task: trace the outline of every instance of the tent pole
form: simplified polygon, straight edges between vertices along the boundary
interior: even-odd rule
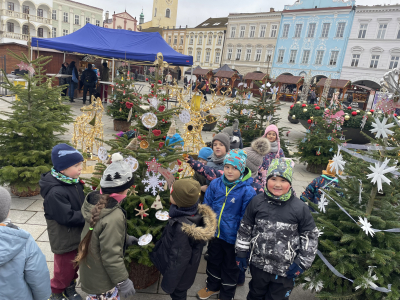
[[[64,55],[63,62],[67,61],[66,60],[66,53],[64,51]]]
[[[30,53],[30,59],[32,62],[33,58],[33,48],[31,45],[30,50],[31,50]]]
[[[115,61],[113,57],[112,71],[112,82],[114,82],[114,69]]]
[[[192,89],[193,81],[192,83],[193,79],[192,81],[193,71],[193,66],[192,64],[191,70],[190,85],[190,100],[192,97]]]

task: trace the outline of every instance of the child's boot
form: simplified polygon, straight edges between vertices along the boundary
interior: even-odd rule
[[[57,293],[52,293],[49,299],[47,300],[68,300],[62,293],[56,294]]]
[[[211,291],[206,287],[202,289],[203,290],[198,291],[197,295],[199,299],[204,300],[209,298],[213,295],[219,293],[219,291]]]
[[[67,287],[64,291],[64,294],[67,298],[69,300],[82,300],[82,298],[78,293],[75,288],[76,286],[76,280],[73,280],[70,285],[71,286]]]

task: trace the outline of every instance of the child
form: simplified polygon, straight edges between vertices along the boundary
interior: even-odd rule
[[[264,194],[259,194],[251,201],[241,222],[236,241],[237,261],[240,268],[247,268],[247,255],[250,250],[250,243],[254,244],[250,255],[250,269],[252,276],[249,286],[248,300],[270,299],[275,300],[287,299],[294,286],[294,279],[310,267],[316,255],[318,243],[318,231],[307,205],[302,201],[293,195],[291,187],[294,163],[289,159],[281,158],[272,160],[267,175],[267,185]]]
[[[200,184],[196,181],[192,179],[183,179],[175,182],[172,187],[170,199],[171,205],[169,212],[170,218],[167,225],[163,231],[162,237],[157,243],[150,256],[151,260],[163,276],[161,287],[174,300],[182,300],[187,299],[187,290],[191,287],[194,282],[201,257],[203,248],[207,241],[213,238],[217,226],[216,215],[208,205],[199,205],[198,200],[200,193]]]
[[[51,282],[52,295],[49,300],[63,299],[67,298],[77,300],[83,299],[75,290],[78,268],[74,268],[72,262],[77,253],[81,232],[84,225],[84,220],[81,212],[81,208],[84,200],[83,185],[79,179],[82,168],[83,156],[74,148],[66,144],[59,144],[53,147],[51,155],[53,166],[52,170],[42,176],[39,182],[41,190],[41,195],[44,199],[44,210],[48,233],[51,249],[54,254],[54,276]]]
[[[123,159],[119,153],[112,154],[112,162],[103,173],[100,183],[101,191],[95,191],[87,195],[82,210],[83,215],[85,219],[85,226],[82,232],[82,240],[79,246],[79,251],[74,263],[79,263],[80,267],[80,278],[82,290],[90,295],[86,298],[91,300],[100,299],[109,300],[124,299],[130,297],[136,293],[132,281],[128,278],[128,274],[124,262],[124,258],[125,246],[132,245],[139,240],[132,236],[127,235],[126,228],[127,225],[125,213],[120,204],[125,198],[129,189],[134,184],[131,168]]]
[[[224,172],[223,176],[212,181],[205,195],[204,203],[210,206],[217,215],[217,229],[215,233],[215,238],[209,243],[208,250],[209,257],[207,263],[207,286],[198,292],[197,294],[200,299],[207,299],[214,294],[219,293],[219,298],[223,300],[233,299],[240,270],[236,264],[235,259],[235,245],[237,231],[241,220],[248,204],[256,194],[251,185],[253,181],[249,174],[244,174],[247,155],[245,151],[236,149],[230,151],[226,156],[224,160]]]
[[[5,188],[0,187],[0,299],[47,300],[51,294],[50,283],[50,276],[45,257],[31,235],[25,231],[12,224],[8,218],[11,205],[11,196]]]
[[[198,181],[201,187],[201,194],[199,200],[200,203],[203,203],[205,192],[208,186],[207,185],[207,181],[205,177],[198,172],[196,171],[193,177],[194,180]],[[212,155],[213,151],[211,148],[207,147],[203,147],[199,152],[198,157],[198,161],[203,164],[207,164],[207,159]]]
[[[243,149],[243,144],[241,136],[241,133],[239,129],[239,123],[238,119],[235,119],[232,126],[231,126],[224,128],[221,132],[226,134],[229,136],[230,140],[230,149],[236,149],[238,148]]]

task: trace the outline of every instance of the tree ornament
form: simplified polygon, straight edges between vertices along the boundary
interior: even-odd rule
[[[143,246],[147,245],[152,241],[153,237],[151,234],[146,234],[142,236],[139,239],[138,244],[139,246]]]
[[[310,119],[306,121],[308,122],[306,123],[311,124],[312,122],[312,120]]]
[[[319,106],[315,106],[316,111],[317,110],[320,110],[320,107]]]
[[[162,112],[165,110],[165,106],[164,105],[160,105],[158,109],[161,113]]]
[[[333,158],[332,157],[333,162],[331,166],[330,171],[334,171],[335,173],[339,175],[344,169],[344,167],[346,163],[343,159],[343,158],[340,152],[341,148],[339,145],[337,154],[335,154]]]
[[[370,234],[372,238],[374,235],[375,234],[371,224],[365,216],[363,220],[359,215],[359,223],[361,223],[361,229],[366,233],[367,237],[369,233]]]
[[[181,122],[185,124],[190,122],[191,120],[191,116],[189,111],[185,109],[179,114],[179,120],[180,118]]]
[[[158,210],[163,209],[163,207],[160,196],[158,194],[156,198],[151,206],[151,208]]]
[[[305,280],[311,282],[309,283],[309,287],[308,289],[312,291],[314,288],[316,293],[317,291],[317,293],[323,289],[324,285],[322,281],[321,280],[315,281],[313,281],[309,278],[311,277],[306,277]]]
[[[160,142],[159,145],[160,150],[164,145],[165,143],[164,142]]]
[[[375,163],[375,166],[369,165],[371,166],[367,168],[373,172],[373,173],[367,175],[367,178],[372,179],[371,181],[374,185],[376,182],[378,189],[378,191],[382,191],[382,182],[386,183],[390,185],[391,181],[385,175],[386,173],[390,173],[397,170],[397,168],[396,167],[392,167],[386,168],[387,164],[391,161],[387,158],[385,158],[384,162],[380,163],[381,162]]]
[[[160,179],[158,173],[152,172],[146,172],[146,178],[141,181],[143,184],[147,184],[144,190],[146,192],[150,192],[150,188],[151,189],[151,193],[155,196],[156,195],[158,191],[164,191],[163,187],[161,186],[167,181]],[[162,183],[161,185],[160,187],[160,183]]]
[[[353,108],[350,106],[348,106],[347,109],[350,110]]]
[[[305,104],[300,105],[303,107],[304,107],[308,106]]]
[[[141,118],[142,123],[146,128],[150,129],[156,126],[158,121],[157,116],[153,113],[149,112],[144,114],[143,113],[142,120]]]
[[[349,115],[345,115],[344,119],[347,121],[351,118],[350,117]]]
[[[145,162],[147,166],[148,167],[147,172],[158,172],[158,168],[162,165],[159,163],[158,164],[155,157],[152,157],[154,158],[150,161],[147,161]]]
[[[148,208],[144,210],[143,207],[143,203],[140,203],[139,205],[140,209],[136,209],[135,207],[136,212],[137,211],[139,212],[134,216],[140,216],[143,221],[143,217],[147,217],[148,215],[147,216],[146,211],[150,210]]]
[[[318,157],[321,153],[320,148],[322,147],[319,147],[318,152],[317,150],[316,154]]]
[[[291,104],[290,109],[293,109],[294,107],[294,105],[292,105]]]
[[[146,77],[146,81],[149,81],[148,77],[147,79]]]
[[[304,107],[303,112],[307,112],[307,109],[305,108]]]
[[[372,133],[376,133],[376,138],[378,138],[381,136],[384,138],[386,138],[394,133],[391,129],[388,129],[396,125],[394,123],[386,124],[388,120],[387,116],[383,118],[382,123],[379,119],[379,118],[376,117],[374,118],[375,122],[372,122],[372,126],[375,127],[369,131]]]
[[[133,156],[129,156],[123,160],[131,166],[132,173],[133,172],[134,172],[138,169],[139,165],[139,163],[136,158],[132,157]]]
[[[355,112],[354,110],[351,114],[354,116],[358,115],[357,114],[356,110]]]
[[[155,135],[154,136],[158,137],[161,133],[161,130],[155,129],[151,132]]]
[[[292,115],[292,118],[293,120],[297,118],[296,117],[295,115]]]
[[[318,203],[318,208],[321,212],[325,213],[326,211],[325,205],[326,207],[329,203],[327,199],[326,198],[324,193],[322,193],[320,200]]]
[[[146,149],[149,147],[149,143],[145,140],[142,140],[139,145],[141,147],[139,148]]]

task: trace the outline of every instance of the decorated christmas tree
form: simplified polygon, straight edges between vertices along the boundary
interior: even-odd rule
[[[23,53],[19,55],[9,52],[11,56],[20,61],[18,68],[28,72],[22,77],[26,81],[24,86],[11,83],[4,72],[3,77],[5,81],[2,87],[13,92],[16,96],[15,102],[0,98],[0,99],[8,104],[11,110],[10,112],[4,111],[0,113],[6,118],[0,119],[0,184],[8,184],[14,194],[26,196],[38,194],[39,190],[38,184],[41,174],[47,172],[51,169],[51,153],[52,147],[61,142],[61,135],[67,131],[66,124],[72,122],[72,117],[70,106],[62,104],[60,95],[65,86],[51,86],[51,78],[45,75],[44,67],[51,61],[51,57],[41,56],[31,62]]]

